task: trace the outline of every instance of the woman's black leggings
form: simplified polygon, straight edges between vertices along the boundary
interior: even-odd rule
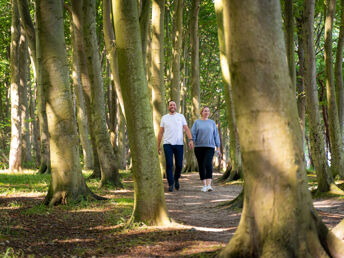
[[[214,151],[215,149],[211,147],[195,147],[194,150],[198,163],[200,178],[202,180],[208,179],[212,179],[212,162],[214,154]]]

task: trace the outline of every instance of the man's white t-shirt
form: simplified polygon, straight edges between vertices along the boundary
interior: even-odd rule
[[[183,145],[183,126],[188,124],[187,123],[185,118],[183,114],[177,113],[172,114],[174,115],[168,114],[164,115],[161,120],[160,127],[164,127],[163,144],[179,145]]]

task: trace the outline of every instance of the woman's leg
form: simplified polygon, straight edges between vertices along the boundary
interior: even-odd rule
[[[205,177],[207,182],[206,183],[208,187],[208,190],[212,190],[211,186],[212,178],[212,171],[213,167],[212,164],[214,153],[214,148],[206,148],[204,157],[205,163],[206,174]]]
[[[205,158],[204,153],[205,155],[204,148],[205,147],[195,147],[194,150],[197,160],[198,164],[200,179],[203,183],[203,186],[202,191],[204,191],[204,193],[207,189],[206,188],[206,171],[205,162]]]

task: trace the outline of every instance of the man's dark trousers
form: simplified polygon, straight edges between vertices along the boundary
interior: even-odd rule
[[[165,155],[166,163],[166,173],[169,186],[173,185],[175,180],[178,180],[180,177],[183,164],[183,145],[178,145],[164,144],[163,146]],[[173,175],[173,154],[175,158],[175,172],[173,177]]]

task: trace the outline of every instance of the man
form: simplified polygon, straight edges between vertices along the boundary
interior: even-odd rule
[[[163,146],[165,155],[166,163],[166,171],[167,179],[169,186],[169,191],[173,192],[174,186],[177,191],[180,187],[179,180],[183,164],[183,130],[186,132],[188,139],[190,149],[194,148],[193,147],[193,140],[185,118],[182,114],[176,112],[176,104],[172,99],[168,103],[168,107],[169,113],[163,116],[161,120],[159,133],[158,134],[158,150],[159,154],[161,153],[160,144],[161,144],[162,136],[164,136],[163,141]],[[175,158],[175,172],[173,177],[173,154]]]

